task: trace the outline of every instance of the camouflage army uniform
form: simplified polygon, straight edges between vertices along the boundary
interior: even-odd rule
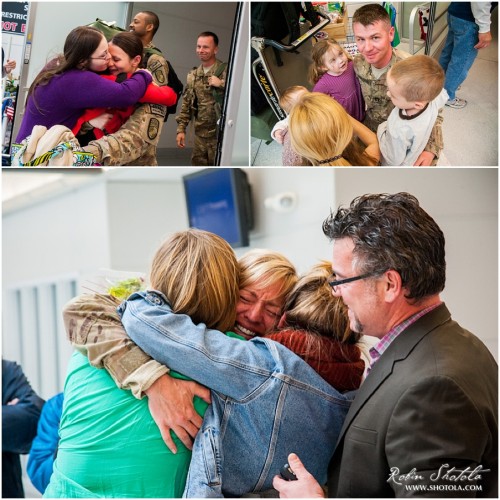
[[[98,140],[91,141],[82,149],[95,155],[97,163],[106,166],[157,166],[156,150],[166,114],[166,106],[155,104],[145,103],[138,106],[133,113],[117,132],[106,135]]]
[[[378,79],[373,75],[371,66],[360,53],[354,57],[354,68],[361,86],[362,92],[367,108],[366,117],[363,123],[371,130],[376,133],[378,127],[382,122],[386,121],[394,106],[391,100],[387,95],[387,81],[386,83],[387,72],[383,73]],[[437,118],[433,129],[425,150],[434,154],[435,158],[432,164],[436,164],[440,153],[444,147],[441,127],[443,119],[441,111]],[[397,62],[410,57],[410,54],[397,49],[393,49],[393,54],[389,64],[391,68]]]
[[[153,79],[159,86],[167,85],[168,81],[168,65],[165,59],[161,54],[153,52],[149,57],[147,61],[147,69],[152,73]],[[161,52],[153,44],[151,41],[150,43],[143,48],[146,54],[148,50],[152,51],[156,51]]]
[[[208,85],[208,78],[216,74],[223,63],[217,59],[214,65],[205,75],[202,64],[188,73],[186,87],[184,91],[181,111],[176,117],[177,125],[177,133],[184,133],[190,121],[194,119],[194,132],[195,136],[193,152],[191,160],[193,166],[214,166],[217,141],[217,120],[216,103],[213,93],[214,89],[222,97],[224,96],[227,67],[219,77],[223,81],[223,85],[219,88]],[[193,106],[195,99],[197,104],[195,110]]]
[[[87,357],[92,365],[99,368],[106,368],[119,388],[131,390],[134,396],[139,399],[143,397],[145,392],[158,378],[169,372],[168,368],[154,360],[145,353],[127,336],[116,310],[121,301],[108,295],[96,294],[92,295],[88,294],[73,299],[64,307],[63,316],[66,332],[74,348]]]
[[[166,115],[166,107],[162,105],[145,103],[139,105],[134,112],[119,130],[98,140],[92,141],[83,149],[96,155],[96,162],[106,166],[157,166],[156,150]],[[166,85],[168,81],[168,66],[163,56],[154,53],[148,58],[147,68],[151,73],[155,82],[160,86]],[[156,49],[151,42],[144,49]]]

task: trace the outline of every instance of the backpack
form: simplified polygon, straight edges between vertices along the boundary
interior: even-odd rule
[[[214,87],[212,90],[212,95],[215,101],[214,105],[217,121],[218,121],[221,115],[222,107],[223,102],[225,93],[219,89]],[[191,118],[197,116],[197,110],[198,106],[196,94],[191,95],[192,101],[189,107],[191,111]],[[191,71],[187,74],[187,85],[193,88],[194,86],[195,75],[198,67],[193,67]],[[228,63],[223,62],[217,69],[217,70],[212,74],[218,78],[222,77],[221,76],[228,66]]]
[[[183,88],[184,88],[183,84],[178,77],[174,69],[169,61],[166,61],[169,69],[168,76],[168,84],[174,91],[178,95],[178,99],[175,105],[169,106],[167,108],[167,114],[175,114],[177,109],[177,105],[182,98]]]
[[[184,86],[178,77],[175,71],[170,62],[166,60],[168,67],[168,86],[172,88],[177,95],[177,100],[176,104],[167,107],[167,116],[170,114],[175,114],[177,110],[177,106],[182,97]],[[152,54],[162,55],[162,51],[156,48],[154,49],[150,48],[144,50],[144,56],[142,64],[143,68],[147,68],[147,64]]]
[[[212,90],[212,94],[214,98],[215,102],[215,107],[217,119],[221,118],[220,117],[224,97],[224,93],[214,87]],[[227,63],[222,63],[214,74],[218,78],[220,78],[226,69],[228,65]]]
[[[19,167],[41,167],[45,166],[62,167],[67,166],[82,167],[97,166],[95,155],[84,150],[80,145],[71,130],[64,126],[60,125],[55,125],[47,130],[46,126],[35,125],[30,135],[25,138],[20,144],[13,144],[11,150],[11,165]]]
[[[105,37],[108,42],[118,33],[128,31],[124,29],[115,25],[115,22],[110,22],[104,21],[98,18],[93,22],[86,26],[92,27],[99,30]]]

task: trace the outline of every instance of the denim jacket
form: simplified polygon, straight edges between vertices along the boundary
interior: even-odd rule
[[[247,342],[231,338],[215,330],[207,329],[204,324],[194,325],[187,315],[173,314],[163,295],[156,291],[134,293],[118,309],[125,329],[134,342],[155,359],[210,388],[212,392],[212,403],[206,411],[203,424],[194,442],[193,453],[184,497],[235,497],[272,488],[272,480],[286,462],[289,452],[297,453],[313,476],[323,485],[326,480],[328,463],[333,453],[338,436],[354,393],[341,394],[324,381],[307,363],[282,345],[266,338],[255,338]]]

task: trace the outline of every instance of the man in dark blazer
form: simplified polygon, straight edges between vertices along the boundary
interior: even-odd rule
[[[348,308],[352,329],[378,338],[378,343],[370,350],[371,362],[368,376],[360,388],[348,413],[329,467],[328,495],[334,497],[498,497],[498,369],[492,355],[480,340],[455,322],[439,296],[445,285],[445,268],[444,235],[433,219],[420,207],[417,199],[405,192],[392,195],[365,195],[354,200],[348,208],[341,208],[324,222],[323,231],[334,243],[332,268],[336,278],[331,283],[334,294],[341,295]],[[306,470],[296,455],[291,454],[288,460],[299,480],[287,482],[277,477],[273,484],[282,497],[324,497],[322,488]]]

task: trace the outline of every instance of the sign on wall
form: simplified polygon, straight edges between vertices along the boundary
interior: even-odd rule
[[[29,10],[28,2],[2,2],[2,33],[18,34],[23,35],[25,34],[26,30],[28,15],[28,8]]]
[[[2,155],[2,166],[10,165],[10,147],[14,123],[19,85],[23,64],[23,53],[28,26],[29,2],[2,2],[2,66],[9,61],[15,61],[15,67],[4,73],[2,70],[2,110],[1,114],[2,128],[2,133],[0,142]],[[26,49],[24,53],[29,55],[29,49],[31,45],[26,44]],[[28,62],[25,57],[24,62]]]

